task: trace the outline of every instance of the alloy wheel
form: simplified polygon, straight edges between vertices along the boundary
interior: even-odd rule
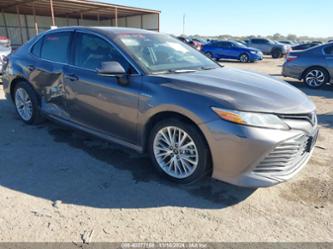
[[[18,88],[15,93],[15,103],[17,111],[20,116],[24,121],[28,121],[32,118],[33,112],[33,107],[31,99],[29,95],[26,91],[26,90],[22,88]]]
[[[168,175],[178,179],[183,179],[188,177],[192,175],[195,171],[198,165],[199,161],[199,155],[197,147],[194,141],[189,134],[180,128],[173,126],[169,126],[163,128],[159,130],[155,136],[153,143],[153,148],[154,156],[160,168]]]
[[[321,70],[315,69],[307,73],[305,80],[308,85],[312,87],[318,87],[325,83],[325,75]]]
[[[245,54],[244,54],[240,56],[240,61],[244,63],[248,62],[248,56]]]

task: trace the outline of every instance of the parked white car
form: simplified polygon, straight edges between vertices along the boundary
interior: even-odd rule
[[[0,74],[2,74],[3,65],[4,61],[4,58],[8,56],[12,51],[11,47],[7,47],[0,45]]]

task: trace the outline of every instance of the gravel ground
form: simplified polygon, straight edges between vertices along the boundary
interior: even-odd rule
[[[312,159],[300,174],[289,182],[274,187],[254,190],[236,187],[210,179],[192,186],[179,186],[167,182],[155,174],[147,158],[79,132],[48,122],[38,126],[28,126],[19,121],[12,106],[4,98],[0,88],[0,241],[52,242],[113,241],[199,241],[204,242],[227,241],[333,241],[333,153],[333,87],[328,86],[321,90],[310,90],[295,80],[288,81],[308,94],[317,105],[321,132]],[[227,66],[242,68],[269,74],[275,77],[280,77],[282,60],[266,59],[262,62],[247,64],[231,62],[222,62]]]

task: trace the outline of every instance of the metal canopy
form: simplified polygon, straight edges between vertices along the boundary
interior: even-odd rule
[[[17,13],[19,9],[19,14],[31,14],[34,9],[35,14],[41,16],[50,16],[53,8],[54,14],[57,17],[77,18],[92,19],[96,20],[96,16],[101,20],[113,18],[117,19],[117,18],[140,15],[153,14],[160,14],[160,11],[140,8],[130,7],[119,5],[98,2],[85,0],[23,0],[0,0],[0,9],[7,13]]]

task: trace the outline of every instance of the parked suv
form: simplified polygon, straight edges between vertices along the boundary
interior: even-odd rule
[[[273,58],[280,58],[287,54],[291,49],[292,48],[288,45],[279,43],[280,42],[273,41],[269,39],[259,38],[255,38],[247,40],[247,46],[250,47],[256,48],[262,51],[264,54],[273,56],[271,57]]]

